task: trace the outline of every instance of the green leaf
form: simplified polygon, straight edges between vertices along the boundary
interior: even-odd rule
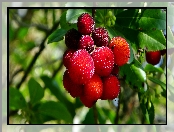
[[[58,120],[64,120],[65,122],[72,123],[73,121],[71,116],[67,109],[64,105],[65,104],[63,104],[59,102],[49,101],[47,102],[46,102],[40,105],[39,110],[39,112],[45,115],[51,116],[52,117]]]
[[[149,30],[153,29],[151,30],[156,29],[161,30],[166,29],[166,12],[165,12],[160,9],[143,9],[142,8],[141,13],[138,23],[140,28],[142,28],[142,30]]]
[[[64,29],[68,30],[72,28],[77,29],[77,24],[76,23],[74,24],[68,23],[66,20],[66,13],[68,12],[64,11],[66,12],[63,12],[60,18],[60,25],[62,29]]]
[[[45,85],[45,87],[49,88],[49,89],[54,96],[67,107],[73,118],[75,115],[75,111],[73,103],[72,103],[69,101],[61,90],[60,87],[55,80],[52,79],[47,76],[42,76],[41,78]]]
[[[134,89],[138,91],[144,92],[144,88],[143,83],[144,85],[143,81],[140,80],[138,76],[138,75],[135,74],[135,70],[134,72],[131,67],[132,64],[126,64],[120,67],[120,73],[119,71],[120,75],[121,76],[126,78],[125,82],[126,80],[126,83],[131,84],[129,85],[133,86]]]
[[[77,23],[77,20],[79,16],[83,13],[85,13],[85,12],[90,14],[92,17],[92,9],[69,9],[68,11],[67,9],[66,19],[68,23]]]
[[[31,78],[28,83],[29,92],[30,96],[30,103],[34,105],[36,103],[42,99],[44,95],[44,90],[41,86],[35,79]]]
[[[160,67],[154,67],[153,65],[149,64],[147,64],[144,69],[146,73],[147,72],[155,72],[164,73],[163,69]]]
[[[138,24],[136,18],[138,19],[139,18],[138,13],[138,9],[129,9],[124,11],[123,11],[116,15],[116,23],[121,26],[124,27],[135,29],[139,28],[138,27]]]
[[[9,89],[9,106],[11,110],[23,109],[28,106],[27,105],[27,104],[22,94],[18,89],[11,87]]]
[[[62,40],[63,40],[64,35],[66,34],[67,30],[63,29],[59,29],[55,30],[48,38],[48,40],[47,44],[49,44],[53,42],[58,42]]]
[[[148,76],[148,79],[153,82],[159,85],[160,85],[163,90],[166,90],[166,84],[161,81],[160,80],[153,77]]]
[[[110,38],[111,40],[113,37],[120,36],[124,38],[125,38],[124,35],[113,27],[106,27],[107,30]]]
[[[116,22],[121,26],[127,27],[132,29],[151,30],[155,28],[156,29],[161,30],[166,28],[166,13],[161,11],[161,9],[139,9],[141,10],[135,9],[129,9],[120,13],[116,16],[117,18]]]
[[[163,31],[157,30],[153,30],[155,31],[143,32],[139,32],[138,36],[140,48],[145,48],[145,46],[148,50],[149,51],[154,51],[166,49],[166,41],[164,36],[162,32]]]
[[[142,69],[138,67],[133,64],[131,66],[131,70],[134,72],[138,79],[139,80],[142,82],[145,82],[146,80],[146,74]]]

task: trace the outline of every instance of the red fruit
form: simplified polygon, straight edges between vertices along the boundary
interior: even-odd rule
[[[127,63],[130,57],[130,50],[129,45],[125,39],[121,37],[116,37],[112,38],[112,39],[109,44],[109,48],[113,50],[111,51],[113,51],[115,60],[114,60],[116,65],[121,66]]]
[[[63,78],[63,84],[65,89],[69,92],[72,97],[80,97],[82,95],[83,91],[83,85],[75,84],[71,79],[69,76],[69,72],[67,69],[64,73]]]
[[[154,65],[158,64],[161,58],[161,52],[159,51],[149,51],[147,52],[146,53],[146,61],[151,64]]]
[[[68,68],[70,61],[70,60],[72,56],[75,51],[74,49],[69,49],[65,51],[63,57],[63,62],[64,66],[68,69]]]
[[[91,54],[93,55],[91,55],[94,61],[95,69],[95,73],[96,73],[100,76],[108,76],[111,72],[113,68],[114,64],[114,56],[112,50],[107,47],[101,46],[103,47],[99,47],[95,49],[95,51]]]
[[[109,38],[108,33],[106,29],[102,27],[98,27],[100,28],[95,28],[95,29],[92,33],[92,37],[96,46],[99,47],[103,46],[107,46],[109,41]]]
[[[82,13],[84,14],[81,14],[78,18],[77,24],[78,30],[81,34],[86,35],[92,34],[91,33],[94,28],[95,22],[93,18],[90,14],[86,13]]]
[[[119,70],[118,64],[117,66],[115,63],[112,71],[111,74],[117,76],[118,76]]]
[[[72,80],[73,81],[78,84],[85,84],[88,80],[88,79],[92,78],[92,77],[94,73],[94,63],[92,58],[88,52],[84,49],[80,49],[76,51],[73,55],[71,59],[70,59],[69,72],[70,77]]]
[[[102,94],[103,88],[103,84],[101,78],[96,74],[94,74],[92,78],[88,80],[88,81],[84,86],[84,96],[86,96],[91,100],[96,100],[100,98]]]
[[[86,49],[89,53],[93,51],[94,49],[94,42],[91,36],[87,35],[84,35],[80,38],[79,43],[79,47],[77,48],[82,49]]]
[[[90,108],[98,101],[96,100],[90,100],[88,97],[84,96],[80,96],[80,98],[81,102],[87,107]]]
[[[66,34],[65,35],[65,43],[68,48],[73,49],[77,49],[78,48],[78,44],[81,37],[81,35],[76,29],[72,28],[73,29],[68,30]]]
[[[101,98],[102,100],[106,100],[107,99],[111,100],[117,97],[120,91],[120,85],[119,81],[116,76],[112,75],[107,76],[109,77],[105,77],[101,80],[103,80],[103,92]]]

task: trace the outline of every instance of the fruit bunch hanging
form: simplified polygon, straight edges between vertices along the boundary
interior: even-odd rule
[[[68,49],[65,52],[63,56],[63,63],[66,68],[66,70],[63,76],[63,84],[65,89],[69,92],[72,97],[79,97],[81,101],[85,106],[90,108],[96,103],[98,99],[105,100],[111,100],[117,97],[120,91],[120,84],[117,75],[120,67],[127,63],[130,57],[130,50],[129,45],[125,39],[119,36],[118,37],[114,37],[109,41],[109,36],[107,30],[103,27],[95,27],[95,23],[94,19],[91,15],[87,13],[83,13],[78,17],[77,24],[77,30],[73,28],[68,31],[65,35],[65,43]]]

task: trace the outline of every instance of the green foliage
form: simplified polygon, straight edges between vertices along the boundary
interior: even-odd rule
[[[26,103],[25,99],[20,91],[15,88],[11,87],[9,89],[9,106],[11,110],[23,109],[27,107],[27,103]]]
[[[63,40],[63,36],[66,34],[67,30],[63,29],[58,29],[52,33],[48,38],[48,44],[53,42],[57,42]]]
[[[65,105],[59,102],[48,101],[46,102],[41,104],[38,110],[39,110],[41,114],[50,116],[54,118],[59,120],[63,120],[68,123],[72,123],[72,118],[69,112],[65,106],[63,106]]]
[[[32,78],[28,81],[29,92],[30,98],[30,102],[33,106],[35,104],[43,98],[44,94],[44,90],[37,81]]]

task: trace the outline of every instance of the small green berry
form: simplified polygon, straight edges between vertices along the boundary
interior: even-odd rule
[[[109,28],[111,25],[111,21],[109,19],[106,24]]]
[[[112,11],[110,11],[106,14],[110,17],[112,17],[113,13],[112,15]]]
[[[113,20],[116,21],[116,17],[114,16],[112,16]]]
[[[111,20],[111,24],[114,25],[115,25],[115,21],[113,20]]]

